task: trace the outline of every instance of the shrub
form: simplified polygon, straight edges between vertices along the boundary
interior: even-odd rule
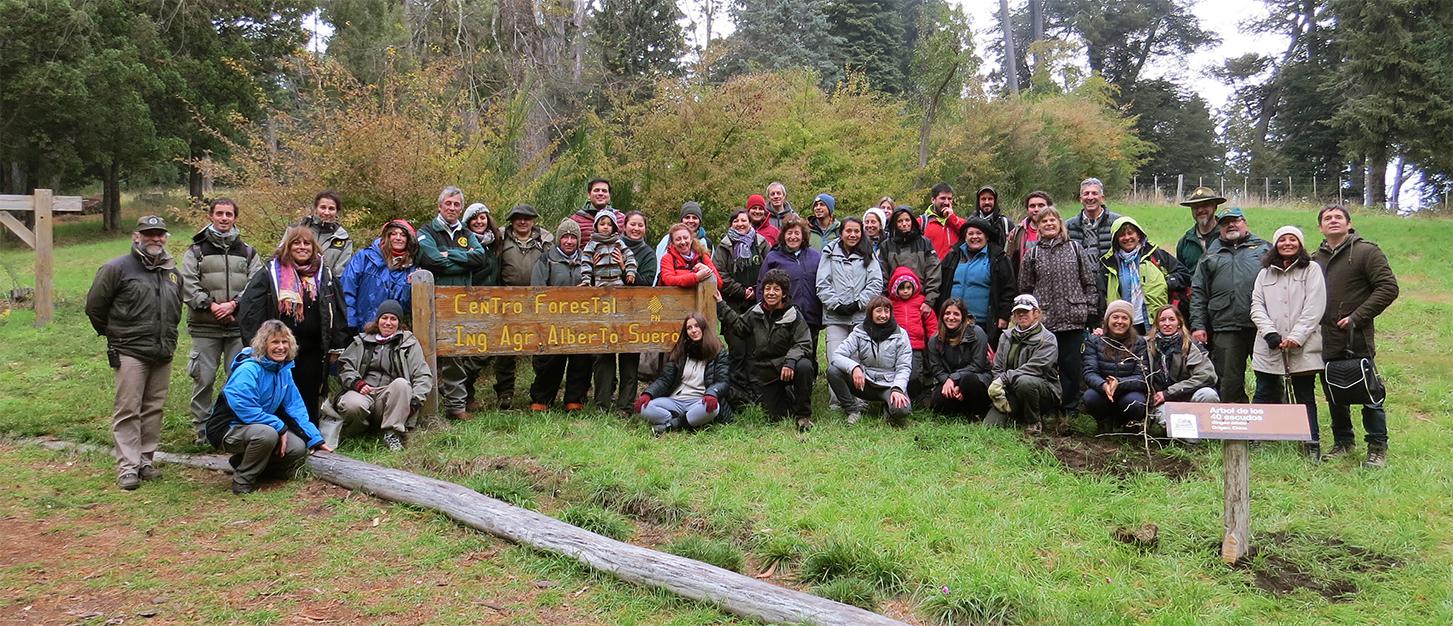
[[[824,598],[874,611],[880,601],[878,590],[871,582],[855,577],[844,577],[813,587],[813,593]]]
[[[907,581],[907,568],[902,561],[902,556],[898,551],[855,542],[832,540],[810,552],[803,560],[800,577],[804,582],[825,583],[839,578],[856,577],[867,581],[886,592],[893,592],[903,589]]]

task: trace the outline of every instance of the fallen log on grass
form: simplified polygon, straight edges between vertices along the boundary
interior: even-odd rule
[[[387,500],[433,509],[465,525],[515,543],[570,557],[589,567],[632,583],[663,589],[674,594],[713,605],[733,615],[774,623],[883,625],[903,623],[863,609],[772,584],[694,560],[610,539],[528,509],[520,508],[489,497],[460,485],[372,464],[336,454],[320,453],[308,457],[308,466],[314,475],[328,482]],[[231,472],[225,457],[218,455],[186,455],[157,452],[157,461],[206,469]],[[51,449],[82,449],[100,451],[104,448],[48,440],[40,444]]]

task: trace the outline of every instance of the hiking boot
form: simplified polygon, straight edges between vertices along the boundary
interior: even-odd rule
[[[401,434],[393,430],[388,430],[383,433],[382,438],[389,450],[395,452],[404,450],[404,442]]]
[[[140,468],[138,473],[141,480],[146,481],[161,479],[162,473],[152,465],[145,465]]]
[[[577,402],[565,403],[564,407],[565,411],[570,412],[580,411],[584,409],[584,404]]]
[[[1349,454],[1355,452],[1355,445],[1351,443],[1339,443],[1341,442],[1333,444],[1335,445],[1323,456],[1327,459],[1331,459],[1345,454]]]
[[[1317,464],[1321,462],[1322,458],[1320,447],[1320,443],[1315,442],[1303,444],[1303,453],[1311,463]]]
[[[448,412],[449,419],[460,421],[469,421],[473,419],[473,416],[468,412],[463,409],[453,409]]]
[[[529,407],[531,411],[536,412],[543,412],[548,410],[549,406],[545,404],[541,403],[532,403]]]
[[[497,400],[497,405],[499,410],[504,411],[512,410],[513,404],[513,397],[508,395],[499,396]]]
[[[465,410],[472,413],[477,411],[481,409],[481,403],[477,400],[471,400],[467,401],[465,405]]]
[[[800,433],[805,433],[811,430],[814,425],[810,417],[804,416],[796,418],[796,424],[797,428]]]
[[[241,496],[253,493],[256,489],[254,485],[235,482],[233,482],[231,488],[232,493],[236,495]]]
[[[1026,433],[1033,435],[1037,435],[1042,433],[1043,429],[1041,422],[1031,422],[1025,429]]]
[[[660,437],[671,429],[673,425],[669,424],[655,424],[651,426],[652,437]]]
[[[859,422],[862,417],[862,413],[859,411],[852,411],[847,415],[846,420],[847,425],[853,425]]]
[[[136,490],[140,485],[141,480],[139,474],[134,471],[129,471],[118,475],[117,480],[118,487],[126,491]]]
[[[1369,445],[1366,460],[1362,463],[1363,467],[1373,469],[1380,469],[1386,466],[1386,450],[1385,446]]]

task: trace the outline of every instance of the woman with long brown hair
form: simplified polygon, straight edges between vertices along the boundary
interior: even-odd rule
[[[724,399],[730,383],[729,355],[701,313],[694,312],[685,318],[677,342],[667,357],[661,373],[638,398],[635,405],[636,410],[652,427],[653,435],[659,435],[669,430],[701,427],[714,421],[729,419],[730,411]]]

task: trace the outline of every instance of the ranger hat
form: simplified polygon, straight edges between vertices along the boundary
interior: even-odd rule
[[[1189,196],[1180,205],[1188,207],[1205,202],[1211,202],[1218,206],[1223,203],[1228,202],[1225,198],[1218,195],[1209,187],[1201,186],[1194,189]]]
[[[147,231],[158,230],[170,233],[163,218],[155,215],[149,215],[139,218],[133,231],[137,233]]]

